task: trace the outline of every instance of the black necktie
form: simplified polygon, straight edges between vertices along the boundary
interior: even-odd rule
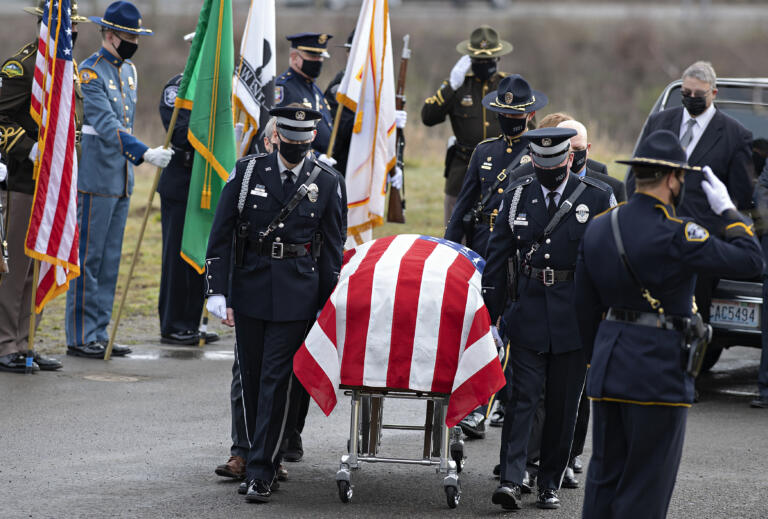
[[[548,216],[550,220],[551,220],[557,210],[557,205],[555,199],[557,193],[556,191],[552,191],[547,194],[547,198],[548,202],[547,203]]]
[[[287,198],[291,191],[293,187],[294,183],[293,176],[293,172],[289,170],[284,171],[285,179],[283,183],[283,190],[284,198]]]

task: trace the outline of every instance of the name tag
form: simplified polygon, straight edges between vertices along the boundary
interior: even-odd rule
[[[526,220],[515,219],[513,223],[514,223],[514,226],[528,226],[529,222]]]
[[[268,195],[264,187],[260,185],[256,185],[254,189],[250,191],[250,194],[253,195],[261,197],[267,197]]]

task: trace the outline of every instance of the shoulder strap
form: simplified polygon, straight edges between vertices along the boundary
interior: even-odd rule
[[[635,270],[632,268],[625,250],[619,226],[618,217],[620,208],[617,208],[611,212],[610,218],[613,237],[621,260],[633,281],[640,289],[643,297],[649,303],[653,309],[663,313],[663,309],[660,301],[652,297],[649,291],[645,288]]]
[[[539,237],[532,244],[529,250],[526,254],[526,260],[529,262],[534,253],[539,249],[543,240],[551,234],[566,214],[570,211],[574,204],[574,203],[586,188],[586,184],[580,182],[569,198],[562,202],[558,210],[553,216]]]
[[[264,239],[276,229],[290,214],[309,191],[309,185],[313,183],[323,169],[313,160],[314,167],[307,179],[300,185],[297,191],[288,203],[283,207],[279,213],[270,223],[265,230],[259,233],[260,239]]]
[[[238,214],[241,215],[244,207],[249,188],[250,180],[257,158],[253,156],[248,163],[243,179],[239,196],[237,208],[238,208]]]

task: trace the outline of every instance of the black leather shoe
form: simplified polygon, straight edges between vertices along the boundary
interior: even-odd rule
[[[132,351],[131,348],[117,343],[113,343],[113,347],[111,355],[116,357],[120,357],[125,356],[133,352]],[[102,345],[106,351],[108,345],[108,341],[97,341]]]
[[[205,342],[206,344],[210,344],[218,341],[220,338],[218,334],[214,332],[205,332]]]
[[[248,485],[245,500],[251,503],[255,502],[260,503],[265,503],[270,501],[271,495],[270,484],[263,480],[251,480]]]
[[[505,410],[504,406],[497,400],[495,400],[494,405],[492,411],[490,415],[490,426],[495,427],[503,427],[504,422]]]
[[[493,470],[493,474],[495,479],[500,477],[500,464],[496,464]]]
[[[546,489],[539,493],[536,505],[538,508],[545,509],[558,509],[561,505],[556,490],[552,489]]]
[[[237,493],[242,495],[246,495],[248,490],[248,481],[244,481],[239,484],[238,488]]]
[[[520,486],[508,481],[503,481],[500,485],[494,492],[492,498],[492,502],[495,504],[501,505],[504,510],[517,510],[521,509],[522,498]]]
[[[579,487],[579,482],[575,476],[574,471],[571,467],[567,467],[565,471],[561,485],[564,488],[575,489]]]
[[[199,341],[199,335],[197,331],[191,330],[187,330],[185,331],[161,335],[161,343],[176,345],[197,345]]]
[[[303,456],[303,447],[301,437],[299,433],[293,433],[290,437],[285,439],[282,446],[283,460],[289,462],[298,462],[302,460]]]
[[[571,465],[575,473],[579,474],[583,472],[583,465],[580,456],[577,456],[572,459]]]
[[[750,403],[750,407],[755,408],[768,408],[768,397],[759,397],[755,399],[753,399]]]
[[[98,342],[93,342],[83,345],[67,346],[67,355],[89,358],[95,358],[103,359],[105,352],[105,346]]]
[[[533,493],[533,490],[536,485],[536,476],[532,476],[525,470],[523,481],[521,487],[522,493],[529,494]]]
[[[479,412],[473,412],[466,416],[459,424],[462,431],[468,438],[477,439],[481,439],[485,438],[485,415]]]
[[[6,355],[0,357],[0,371],[19,373],[26,373],[26,354],[20,352]],[[40,368],[34,360],[32,364],[31,372],[36,372],[40,370]]]
[[[39,366],[40,370],[49,371],[54,371],[62,368],[63,364],[57,359],[50,357],[45,356],[34,351],[33,354],[34,358],[34,362]]]
[[[278,467],[276,474],[276,477],[278,481],[287,481],[288,477],[288,472],[282,464],[281,463]]]

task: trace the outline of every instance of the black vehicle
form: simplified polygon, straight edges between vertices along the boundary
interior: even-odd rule
[[[762,280],[758,279],[748,281],[722,279],[719,283],[713,295],[710,320],[713,330],[713,339],[707,351],[702,370],[708,370],[716,363],[723,349],[736,345],[761,348],[761,336]],[[714,102],[721,111],[737,120],[753,133],[753,140],[762,139],[768,140],[768,78],[717,78],[718,92]],[[681,80],[676,80],[667,85],[655,103],[649,115],[668,108],[681,106]]]

